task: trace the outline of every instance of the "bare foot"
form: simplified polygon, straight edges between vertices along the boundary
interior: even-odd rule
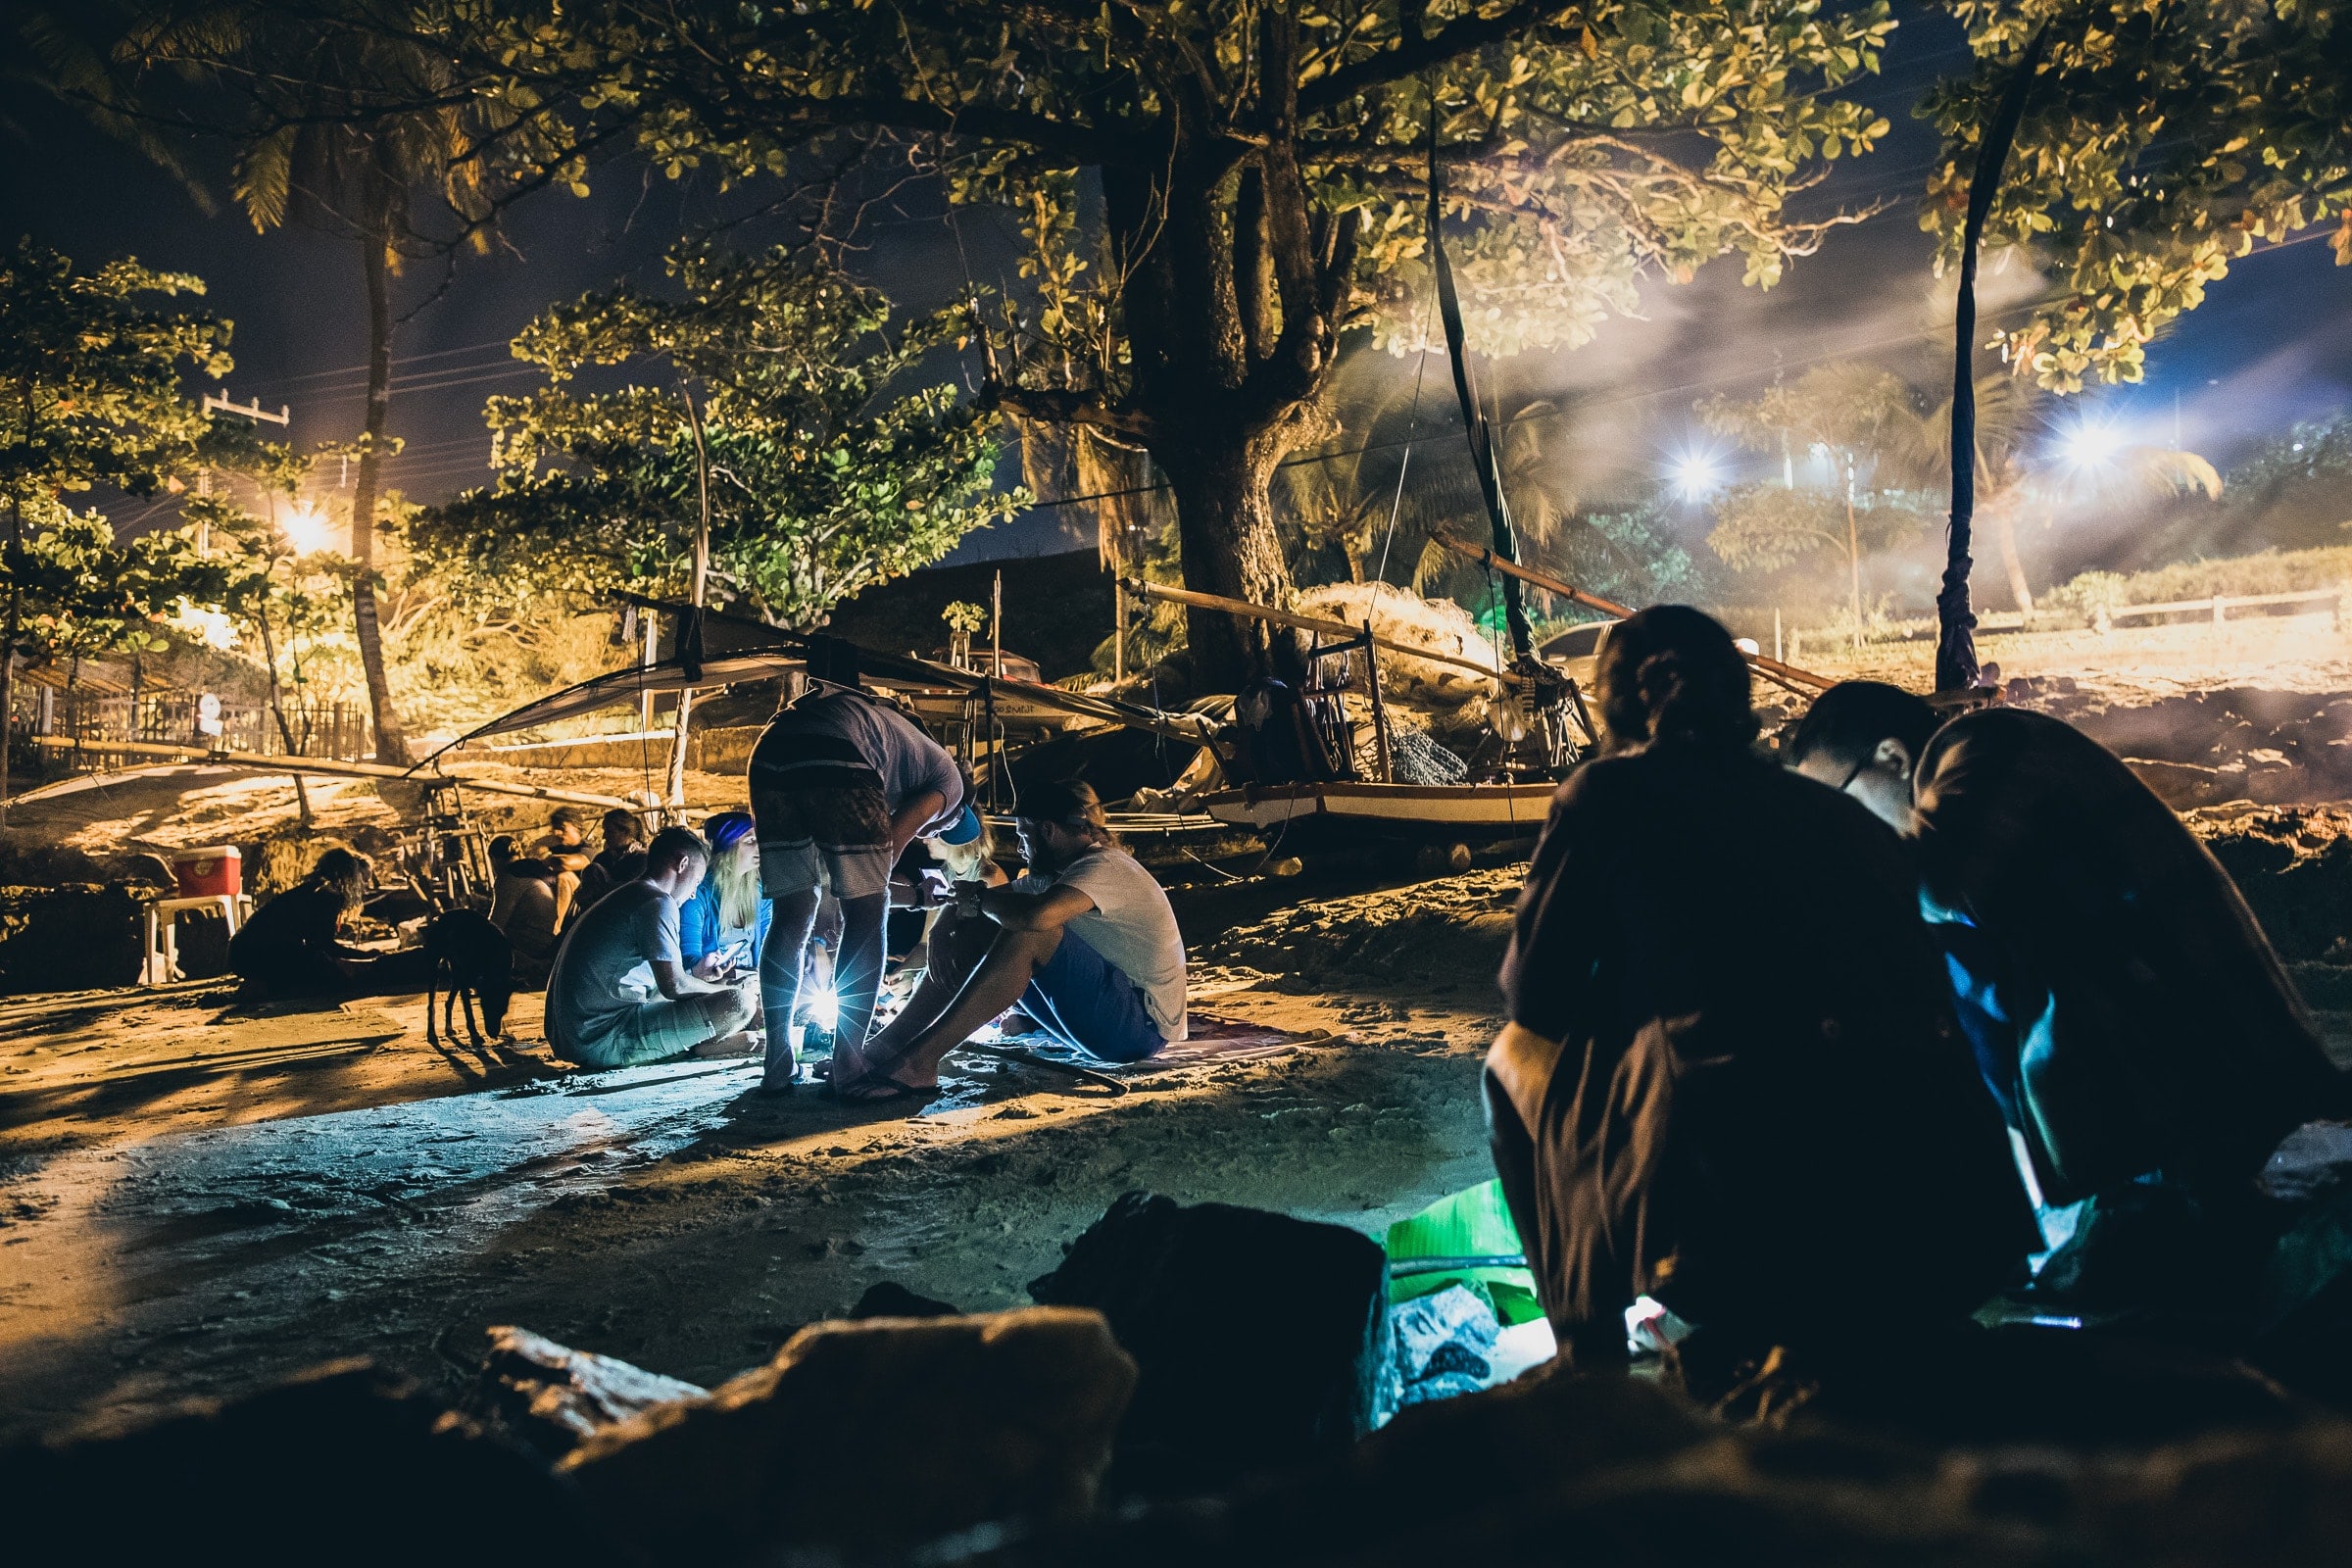
[[[757,1054],[762,1049],[757,1037],[747,1030],[713,1038],[691,1048],[689,1055],[699,1058],[742,1057]]]

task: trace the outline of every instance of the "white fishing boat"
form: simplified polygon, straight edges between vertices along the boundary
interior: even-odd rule
[[[1347,781],[1244,786],[1214,791],[1197,800],[1193,808],[1222,822],[1265,834],[1304,830],[1318,837],[1329,834],[1458,842],[1491,842],[1535,837],[1546,819],[1556,783],[1540,780],[1530,782],[1438,785]]]

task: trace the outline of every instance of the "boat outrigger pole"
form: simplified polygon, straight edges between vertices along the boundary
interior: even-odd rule
[[[1594,596],[1547,573],[1497,558],[1488,547],[1470,544],[1440,531],[1432,531],[1431,539],[1445,548],[1487,564],[1509,579],[1522,580],[1544,591],[1621,619],[1636,613],[1631,608]],[[1829,678],[1758,654],[1746,654],[1745,659],[1759,674],[1809,700],[1836,683]]]
[[[1476,397],[1466,357],[1464,324],[1453,275],[1441,234],[1443,182],[1437,107],[1433,96],[1430,119],[1427,227],[1438,304],[1473,464],[1492,529],[1494,554],[1503,563],[1518,563],[1515,533],[1508,511],[1493,428]],[[1501,584],[1506,622],[1516,663],[1533,661],[1533,639],[1518,580],[1505,572]]]

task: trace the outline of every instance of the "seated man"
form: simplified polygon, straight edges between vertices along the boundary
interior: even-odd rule
[[[521,855],[516,839],[503,834],[491,840],[487,850],[493,872],[493,903],[488,918],[508,939],[513,951],[514,981],[524,990],[544,987],[559,945],[557,869],[551,862]]]
[[[1018,800],[1016,822],[1029,872],[1004,888],[960,881],[955,908],[931,934],[926,977],[903,1012],[867,1044],[865,1076],[835,1083],[838,1097],[860,1102],[922,1098],[935,1093],[941,1059],[978,1029],[1015,1004],[1054,1038],[1107,1062],[1140,1060],[1186,1037],[1186,954],[1166,892],[1111,836],[1093,789],[1082,783],[1032,785]]]
[[[1559,789],[1527,880],[1502,976],[1510,1020],[1488,1057],[1486,1090],[1495,1165],[1562,1352],[1578,1366],[1619,1364],[1627,1355],[1626,1310],[1645,1296],[1705,1335],[1732,1359],[1775,1346],[1851,1352],[1938,1321],[1955,1323],[2019,1273],[2035,1236],[1996,1113],[1975,1084],[1898,838],[1855,804],[1756,758],[1747,667],[1727,631],[1694,610],[1660,606],[1619,623],[1602,656],[1595,690],[1611,753],[1580,767]]]
[[[628,1066],[688,1053],[705,1056],[744,1054],[753,1047],[742,1031],[753,1010],[744,987],[702,982],[686,970],[678,945],[679,899],[692,896],[705,873],[710,851],[692,829],[672,827],[658,833],[648,848],[646,875],[614,890],[586,912],[563,941],[548,987],[545,1022],[550,1043],[563,1058],[595,1067]],[[648,967],[660,999],[649,999],[631,980],[641,966]]]
[[[556,918],[558,931],[567,929],[583,874],[592,860],[586,847],[584,829],[579,810],[570,807],[559,807],[550,813],[548,832],[531,842],[531,853],[555,866]]]
[[[429,973],[420,950],[377,955],[343,943],[342,928],[362,908],[372,877],[368,860],[347,849],[328,849],[301,883],[263,902],[229,941],[230,969],[270,999],[385,995],[425,989]]]
[[[2057,718],[1999,707],[1965,714],[1940,727],[1924,700],[1877,683],[1845,682],[1821,696],[1788,744],[1790,765],[1852,796],[1914,837],[1926,909],[1944,934],[1948,965],[1984,1076],[2024,1145],[2044,1202],[2054,1206],[2142,1184],[2155,1172],[2210,1207],[2250,1203],[2254,1179],[2283,1136],[2306,1121],[2344,1114],[2346,1093],[2275,953],[2227,873],[2173,811],[2107,750]]]

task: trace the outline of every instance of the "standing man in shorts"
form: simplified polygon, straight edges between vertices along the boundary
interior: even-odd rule
[[[808,943],[823,896],[829,892],[841,906],[843,928],[834,977],[839,1011],[832,1069],[837,1083],[862,1078],[868,1071],[863,1050],[882,971],[890,878],[897,859],[915,837],[978,830],[966,804],[961,776],[949,753],[896,710],[858,687],[844,648],[820,643],[831,654],[829,668],[812,656],[813,689],[775,713],[755,748],[748,769],[764,895],[773,903],[770,926],[760,952],[760,982],[767,1032],[763,1092],[788,1093],[798,1067],[789,1037]]]

